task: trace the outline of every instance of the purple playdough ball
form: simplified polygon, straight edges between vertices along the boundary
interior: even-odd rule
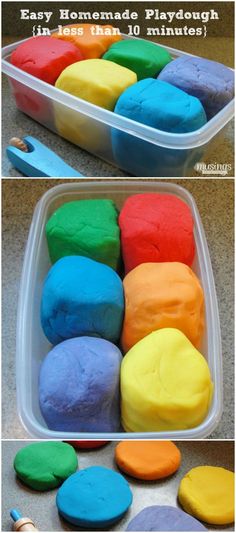
[[[120,426],[119,390],[121,353],[115,345],[104,339],[84,336],[67,340],[59,344],[49,352],[42,363],[39,380],[39,401],[42,414],[49,428],[56,431],[87,432],[113,432],[118,430]]]
[[[159,74],[158,79],[169,83],[181,89],[187,93],[198,98],[201,102],[207,115],[208,120],[218,113],[222,108],[232,100],[234,93],[234,75],[232,70],[228,67],[220,63],[202,58],[194,57],[179,57],[168,64]]]
[[[145,508],[129,522],[126,531],[156,531],[169,532],[180,531],[184,532],[199,531],[206,531],[206,528],[197,520],[180,509],[170,506],[151,506]]]

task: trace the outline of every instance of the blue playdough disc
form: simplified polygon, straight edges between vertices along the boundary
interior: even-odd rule
[[[176,532],[206,531],[206,528],[197,520],[180,509],[170,506],[151,506],[145,508],[129,522],[126,531],[149,531]],[[75,474],[70,477],[73,477]]]
[[[99,466],[93,466],[77,472],[69,477],[60,488],[57,494],[56,503],[60,514],[67,520],[73,524],[88,528],[93,527],[106,527],[120,520],[132,503],[132,494],[127,482],[121,474],[107,468]]]

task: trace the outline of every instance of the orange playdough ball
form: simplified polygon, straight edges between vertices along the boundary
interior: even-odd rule
[[[110,31],[110,35],[92,35],[91,29],[98,25],[92,24],[71,24],[63,27],[63,33],[65,30],[65,33],[61,34],[58,32],[51,34],[52,37],[68,41],[72,43],[79,48],[83,55],[84,59],[89,59],[100,58],[108,49],[112,44],[118,41],[122,40],[121,35],[112,35],[113,26],[109,25],[101,25],[103,32]],[[69,35],[67,33],[67,27],[71,30]],[[83,31],[82,35],[78,34],[78,30]],[[72,33],[73,29],[76,33]]]
[[[121,340],[122,348],[126,352],[139,341],[150,333],[159,329],[166,328],[176,328],[183,332],[195,347],[199,347],[201,341],[204,328],[204,297],[203,290],[197,277],[191,269],[187,265],[177,262],[167,262],[163,263],[145,263],[138,266],[127,274],[124,280],[125,308],[125,313]]]
[[[116,446],[115,453],[115,460],[120,469],[125,473],[136,478],[146,480],[155,480],[164,478],[171,475],[178,470],[181,462],[181,453],[175,444],[170,441],[123,441]]]

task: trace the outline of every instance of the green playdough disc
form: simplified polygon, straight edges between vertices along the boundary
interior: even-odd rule
[[[144,40],[123,40],[113,44],[103,56],[104,59],[114,62],[131,70],[137,74],[138,81],[147,78],[156,76],[172,59],[168,51],[152,42]]]
[[[72,255],[79,255],[84,256],[107,265],[114,269],[117,269],[120,256],[120,232],[117,220],[118,216],[118,212],[113,201],[105,199],[90,199],[70,202],[65,203],[55,211],[46,224],[46,234],[50,258],[53,263],[62,257]]]
[[[16,454],[14,462],[14,468],[18,477],[20,478],[23,483],[36,490],[44,491],[57,487],[66,479],[77,470],[78,464],[77,456],[74,449],[71,445],[61,442],[46,442],[34,443],[24,447]]]

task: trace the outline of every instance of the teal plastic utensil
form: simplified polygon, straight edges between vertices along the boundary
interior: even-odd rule
[[[6,150],[7,156],[14,167],[24,175],[30,177],[60,177],[64,178],[71,177],[84,177],[84,176],[64,162],[58,155],[48,148],[42,143],[33,137],[27,136],[23,138],[23,140],[29,150],[26,152],[14,146],[8,146]]]

